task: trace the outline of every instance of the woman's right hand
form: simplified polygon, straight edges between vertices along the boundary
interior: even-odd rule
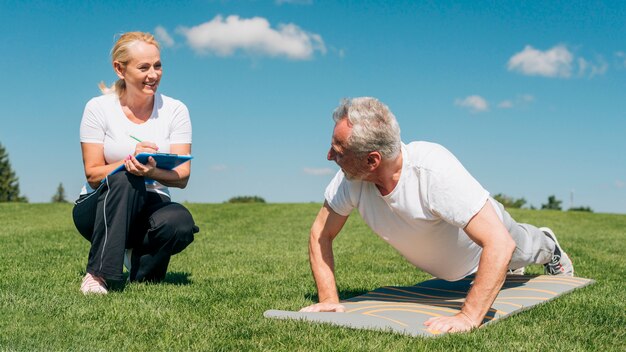
[[[159,149],[157,145],[154,143],[147,141],[142,141],[144,142],[137,143],[136,146],[134,156],[138,155],[140,153],[156,153]]]

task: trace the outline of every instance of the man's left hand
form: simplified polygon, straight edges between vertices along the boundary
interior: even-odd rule
[[[433,317],[427,320],[424,324],[431,332],[440,333],[450,332],[452,333],[469,331],[477,327],[478,325],[471,321],[469,317],[461,313],[454,316],[448,317]]]

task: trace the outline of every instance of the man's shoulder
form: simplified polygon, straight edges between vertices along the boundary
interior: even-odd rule
[[[433,166],[438,165],[445,161],[449,158],[454,156],[443,146],[436,143],[424,141],[414,141],[406,144],[406,147],[408,158],[413,165],[425,168],[430,168]]]

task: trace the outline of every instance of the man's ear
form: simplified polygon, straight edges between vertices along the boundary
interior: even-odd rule
[[[114,61],[113,64],[114,71],[115,71],[117,75],[120,79],[124,79],[125,68],[123,64],[118,61]]]
[[[375,151],[368,153],[367,160],[368,168],[372,171],[373,171],[379,167],[382,161],[382,156],[379,152]]]

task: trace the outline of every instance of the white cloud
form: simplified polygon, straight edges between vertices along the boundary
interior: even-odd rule
[[[299,5],[309,5],[313,4],[313,0],[275,0],[275,3],[278,5],[286,4]]]
[[[223,172],[227,170],[229,168],[225,165],[221,164],[216,164],[218,165],[214,165],[210,166],[210,171],[217,172]]]
[[[330,168],[303,168],[303,172],[309,175],[320,176],[330,175],[335,173],[337,171],[335,171]]]
[[[513,106],[513,102],[510,100],[504,100],[498,104],[498,107],[501,108],[505,109],[512,108]]]
[[[563,45],[558,45],[546,51],[539,51],[528,44],[522,51],[512,56],[508,62],[508,69],[511,71],[517,71],[526,75],[530,75],[550,77],[561,77],[566,78],[571,76],[572,64],[574,57],[572,53]]]
[[[174,40],[169,34],[165,28],[161,26],[157,26],[154,31],[156,39],[163,45],[166,47],[171,47],[175,45],[175,41]]]
[[[269,56],[273,57],[282,56],[296,60],[311,59],[316,51],[326,54],[326,48],[320,35],[304,31],[295,24],[279,24],[276,29],[272,28],[267,19],[260,17],[255,17],[247,19],[234,15],[224,18],[218,15],[212,20],[190,28],[186,27],[179,27],[176,31],[186,37],[187,43],[192,49],[201,54],[213,54],[221,56],[231,56],[239,50],[248,54]]]
[[[518,101],[525,103],[530,103],[534,101],[535,99],[536,98],[532,95],[528,94],[521,94],[523,95],[519,95],[517,99],[518,99]]]
[[[527,94],[520,94],[522,95],[518,95],[515,99],[508,99],[503,101],[498,104],[498,107],[504,109],[509,109],[520,106],[524,106],[528,105],[534,101],[535,99],[533,95]]]
[[[485,112],[489,110],[488,102],[482,97],[477,95],[472,95],[462,99],[455,99],[455,105],[463,107],[468,108],[470,112],[474,113]]]
[[[608,64],[601,58],[599,58],[597,63],[591,62],[581,57],[582,58],[578,58],[579,74],[581,76],[588,75],[589,79],[597,75],[601,75],[605,74],[608,69]]]

